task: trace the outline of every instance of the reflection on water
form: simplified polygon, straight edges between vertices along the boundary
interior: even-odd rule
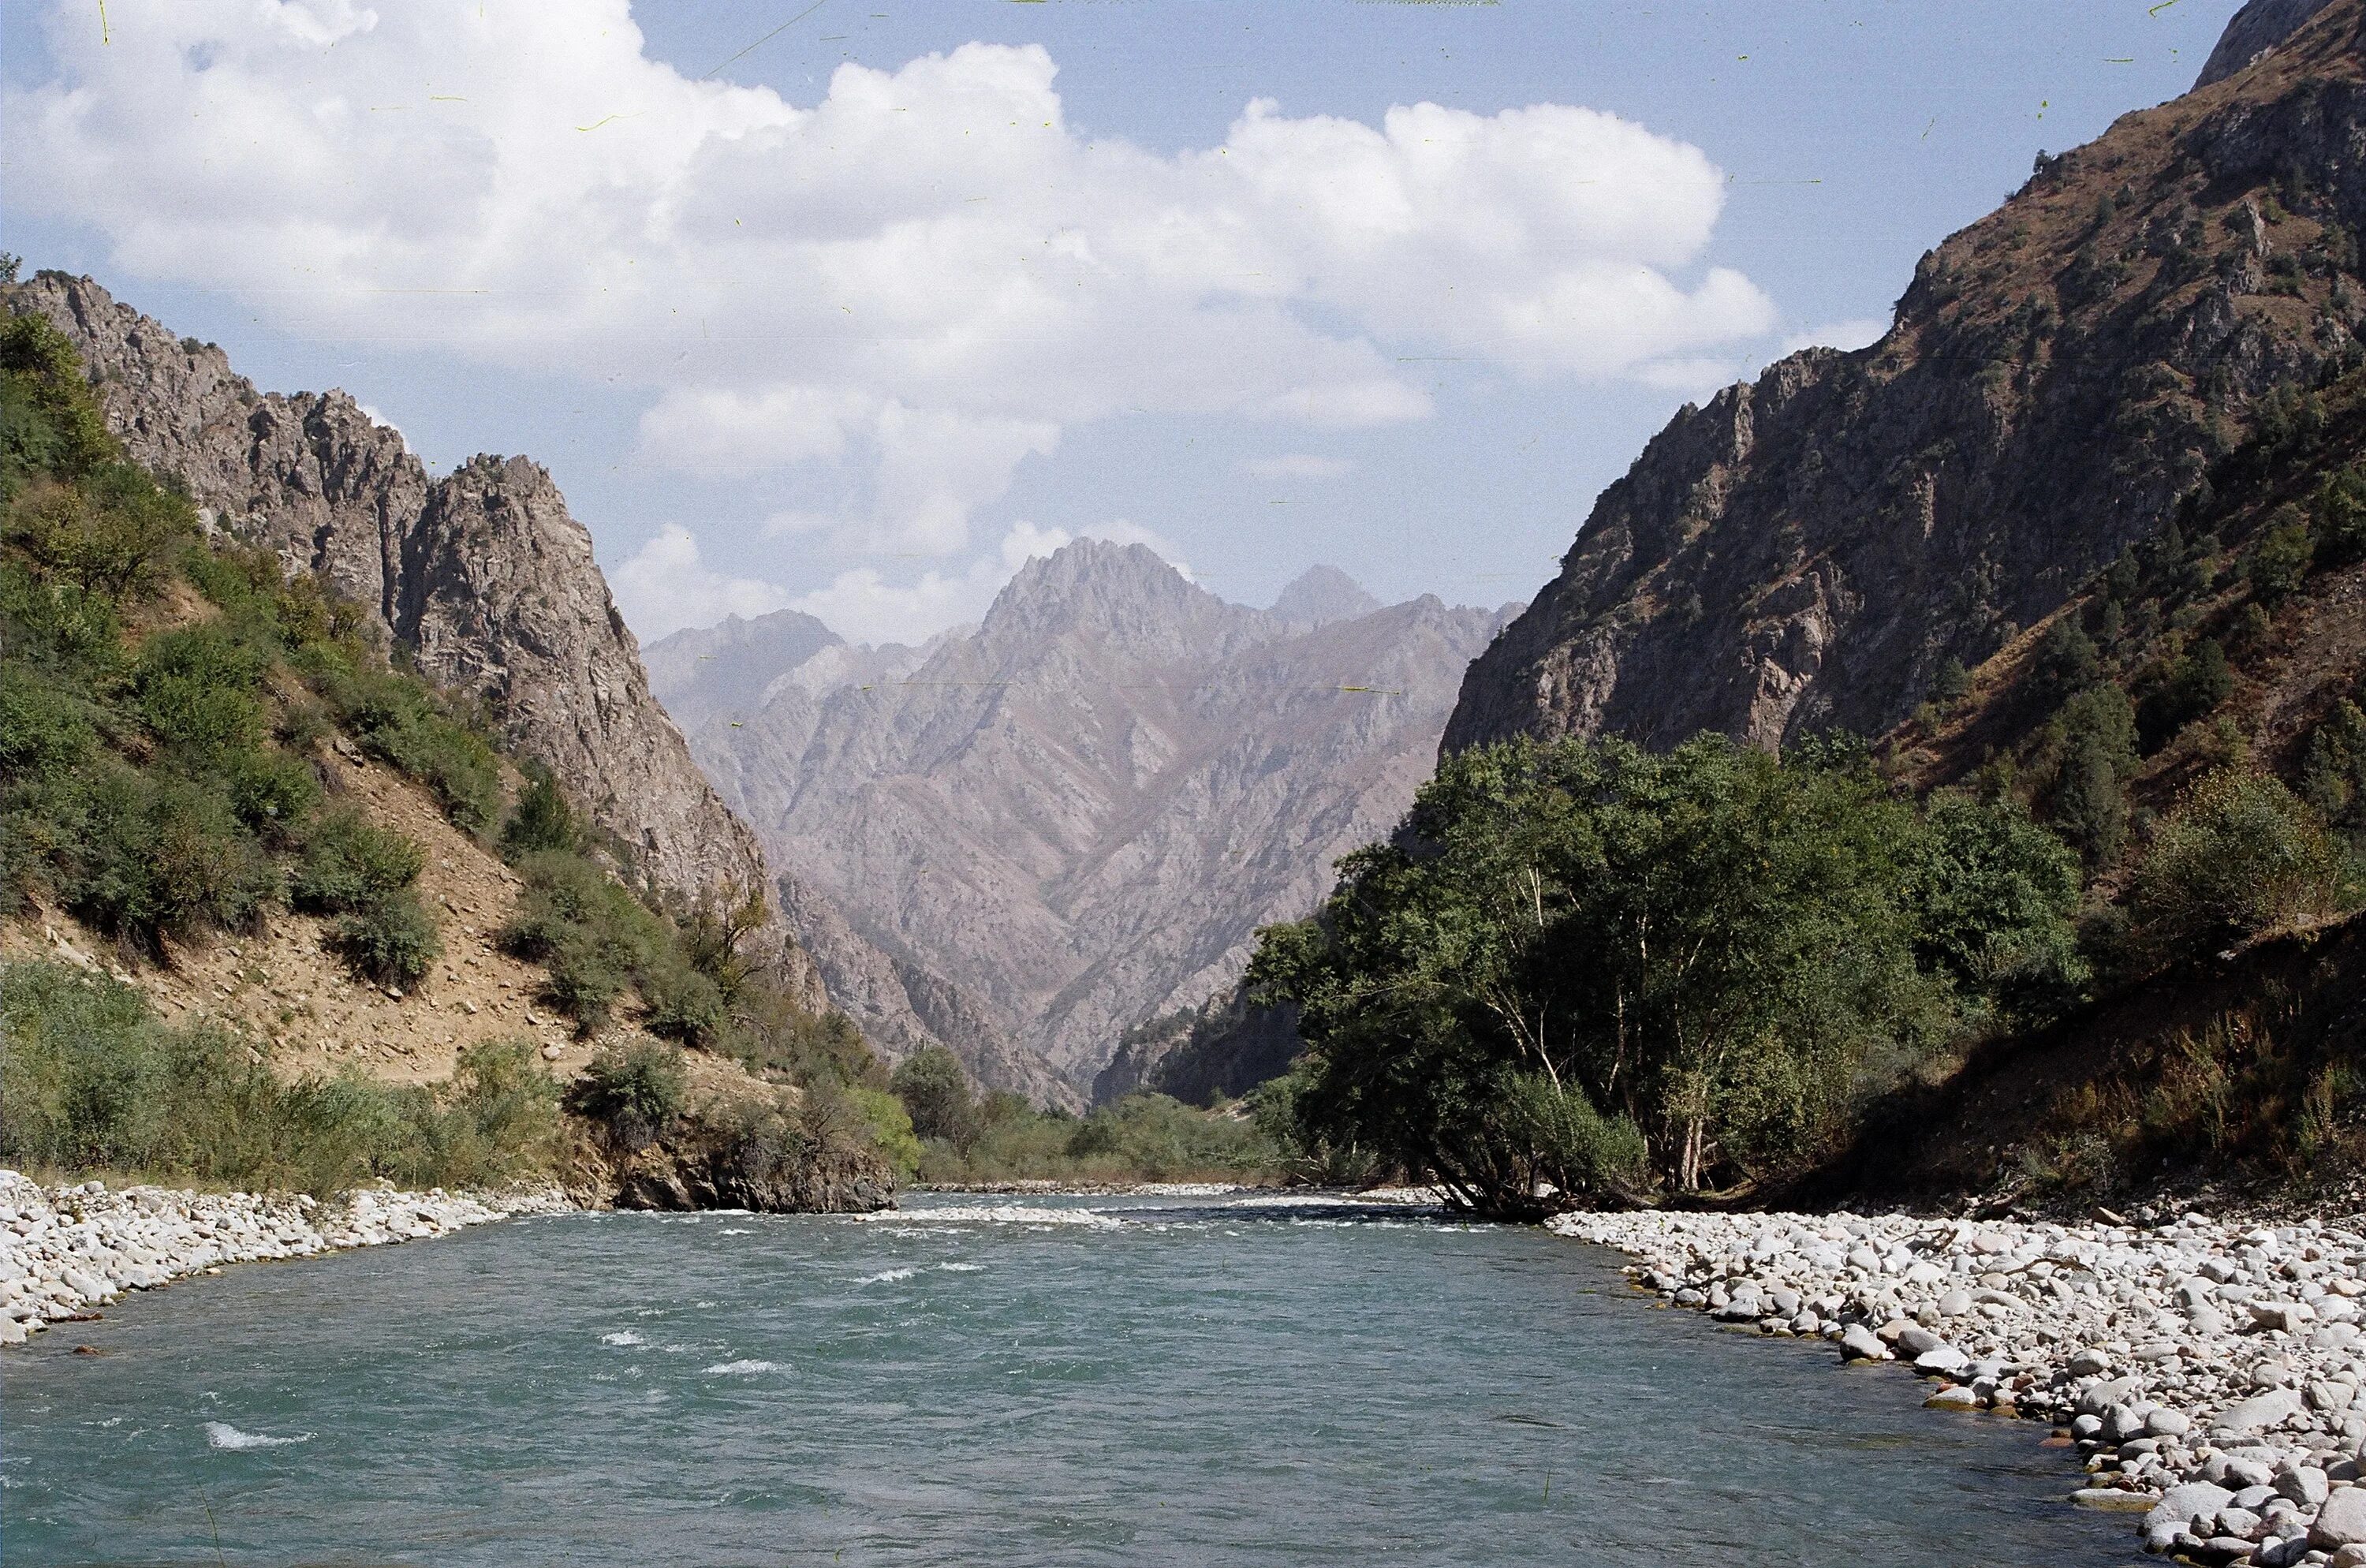
[[[2059,1506],[2073,1479],[2031,1426],[1924,1412],[1896,1371],[1839,1371],[1821,1345],[1764,1344],[1651,1305],[1625,1287],[1606,1256],[1538,1232],[1438,1223],[1391,1207],[1266,1198],[1008,1199],[917,1195],[907,1211],[867,1218],[563,1216],[288,1266],[253,1266],[121,1303],[105,1322],[63,1327],[6,1359],[0,1542],[7,1564],[107,1562],[547,1564],[929,1563],[1428,1563],[2120,1564],[2131,1557],[2124,1524]]]

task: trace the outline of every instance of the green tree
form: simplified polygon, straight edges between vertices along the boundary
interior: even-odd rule
[[[981,1118],[962,1064],[949,1050],[932,1044],[914,1053],[896,1067],[890,1080],[890,1089],[908,1112],[913,1129],[922,1138],[941,1140],[965,1151],[981,1132]]]
[[[1353,854],[1318,919],[1266,930],[1249,976],[1260,1001],[1297,1003],[1309,1056],[1292,1104],[1303,1141],[1365,1149],[1403,1169],[1428,1171],[1474,1206],[1507,1213],[1535,1207],[1541,1184],[1574,1195],[1654,1177],[1692,1190],[1714,1168],[1794,1158],[1831,1125],[1867,1062],[1911,1060],[1957,1025],[1970,1002],[1991,1011],[2005,976],[2065,967],[2075,878],[2061,850],[2007,807],[1949,800],[1934,824],[1887,790],[1860,755],[1840,749],[1779,759],[1705,735],[1662,756],[1617,741],[1506,744],[1448,758],[1393,841]]]

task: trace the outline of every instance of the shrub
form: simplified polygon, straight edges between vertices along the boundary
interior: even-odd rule
[[[319,801],[321,791],[317,777],[306,762],[275,748],[265,747],[224,758],[217,770],[232,812],[252,831],[281,843],[296,834]]]
[[[2366,557],[2366,475],[2353,466],[2326,477],[2315,497],[2312,509],[2317,553],[2328,565],[2344,565]]]
[[[280,874],[232,814],[220,792],[186,780],[152,778],[112,761],[88,771],[63,803],[62,849],[65,864],[57,888],[69,911],[101,931],[153,947],[161,933],[187,934],[209,928],[242,930],[279,897]]]
[[[972,1098],[966,1074],[957,1057],[941,1046],[931,1045],[914,1053],[896,1067],[890,1080],[890,1089],[909,1113],[912,1129],[922,1138],[940,1139],[965,1152],[982,1130],[978,1109]]]
[[[388,987],[411,987],[424,976],[442,950],[436,924],[408,889],[383,894],[341,917],[331,929],[330,945],[360,976]]]
[[[728,1008],[717,984],[670,952],[651,956],[642,966],[637,981],[647,1010],[645,1024],[654,1034],[703,1047],[715,1043],[728,1021]]]
[[[520,862],[522,886],[516,909],[501,935],[504,946],[514,954],[546,965],[546,996],[589,1030],[603,1021],[625,987],[655,972],[671,957],[671,937],[662,920],[589,860],[559,852],[540,852]]]
[[[290,898],[297,908],[317,913],[338,913],[363,908],[413,885],[424,867],[424,850],[405,835],[375,826],[355,809],[344,808],[322,815],[306,832],[302,852],[289,881]]]
[[[842,1091],[868,1132],[872,1144],[896,1168],[899,1180],[908,1180],[920,1170],[923,1150],[904,1104],[892,1094],[873,1088],[857,1086]]]
[[[444,713],[434,695],[416,679],[393,671],[370,668],[358,648],[308,645],[299,660],[307,675],[344,726],[355,734],[366,750],[428,786],[449,819],[469,832],[485,833],[500,819],[501,796],[498,760],[489,741]]]
[[[2131,902],[2135,934],[2156,956],[2169,957],[2244,938],[2292,920],[2333,912],[2339,885],[2340,858],[2315,815],[2280,782],[2256,773],[2225,771],[2205,780],[2160,827],[2136,876]]]
[[[688,1092],[687,1072],[675,1050],[647,1041],[638,1041],[627,1045],[604,1049],[592,1058],[574,1091],[576,1107],[581,1113],[605,1124],[618,1142],[628,1150],[642,1147],[658,1136],[686,1108]]]
[[[141,647],[133,676],[139,709],[149,728],[166,744],[207,759],[258,746],[265,736],[265,710],[255,692],[268,665],[267,656],[215,622],[155,634]]]
[[[528,855],[544,852],[579,852],[584,846],[584,834],[573,809],[546,768],[530,767],[514,806],[502,825],[500,840],[503,857],[513,863]]]
[[[2246,570],[2255,600],[2271,610],[2302,586],[2310,566],[2315,545],[2307,523],[2299,508],[2287,503],[2270,519],[2270,525],[2255,549]]]
[[[61,773],[81,761],[96,742],[96,733],[84,712],[85,705],[58,683],[41,677],[25,665],[0,661],[0,777],[45,777]]]
[[[2137,706],[2138,728],[2146,748],[2156,751],[2192,721],[2210,713],[2231,694],[2234,682],[2220,643],[2205,637],[2188,652],[2154,671],[2150,691]]]

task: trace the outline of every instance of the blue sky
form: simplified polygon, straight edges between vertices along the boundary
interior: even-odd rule
[[[1806,341],[1864,342],[1885,320],[1918,254],[2017,187],[2038,152],[2071,146],[2191,84],[2235,0],[1728,4],[1200,4],[1168,0],[622,4],[118,0],[64,5],[0,33],[0,243],[34,265],[89,273],[274,389],[344,387],[441,468],[479,450],[531,454],[553,469],[641,635],[794,603],[858,638],[915,637],[975,614],[1024,556],[1081,533],[1148,539],[1225,597],[1260,604],[1310,563],[1337,563],[1381,595],[1490,604],[1527,596],[1551,574],[1594,496],[1677,406]]]

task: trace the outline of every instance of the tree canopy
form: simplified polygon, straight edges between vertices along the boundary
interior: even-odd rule
[[[1303,1138],[1362,1147],[1405,1170],[1428,1172],[1472,1206],[1503,1213],[1667,1184],[1691,1190],[1809,1149],[1854,1098],[1998,1014],[2043,1010],[2079,980],[2070,919],[2080,882],[2076,857],[2016,807],[1944,795],[1923,807],[1892,794],[1859,750],[1826,743],[1775,756],[1706,734],[1663,755],[1619,740],[1504,743],[1448,758],[1393,839],[1346,858],[1336,891],[1313,920],[1265,929],[1250,975],[1261,999],[1298,1004],[1306,1047],[1293,1097]]]

